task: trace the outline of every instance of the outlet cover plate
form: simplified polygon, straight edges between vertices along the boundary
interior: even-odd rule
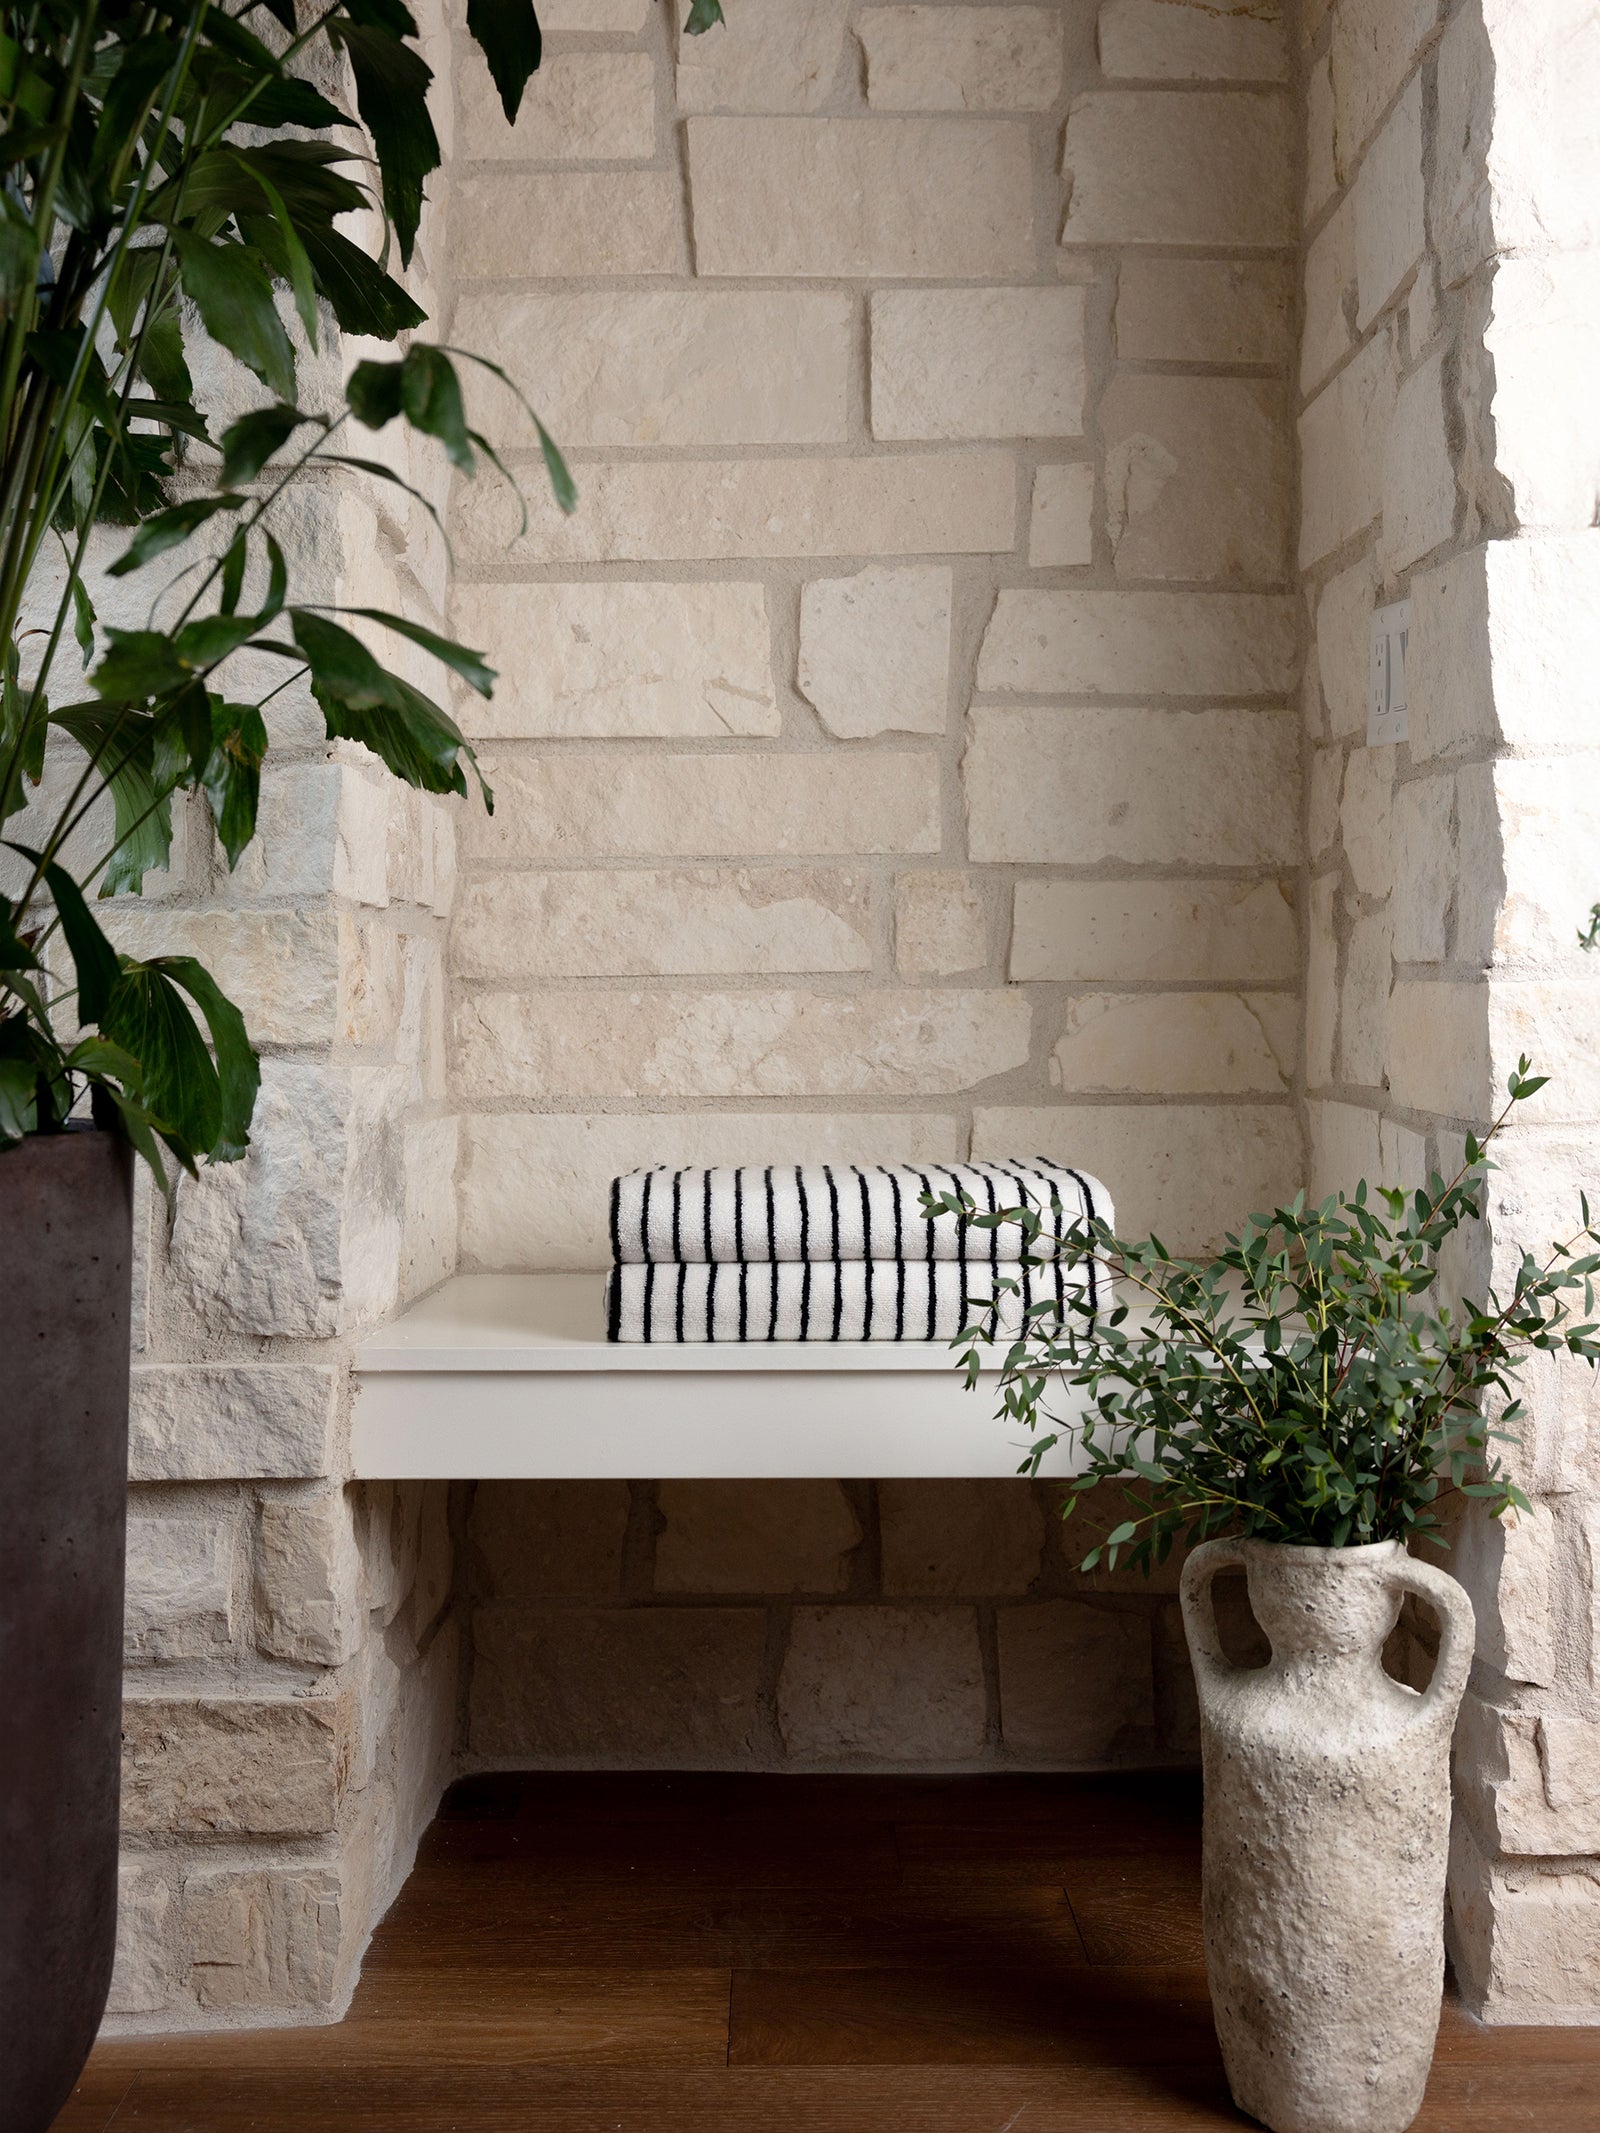
[[[1367,744],[1373,746],[1405,742],[1408,738],[1407,654],[1411,619],[1411,602],[1405,600],[1377,608],[1372,615],[1371,650]]]

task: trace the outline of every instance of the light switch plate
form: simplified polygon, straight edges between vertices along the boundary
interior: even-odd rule
[[[1367,745],[1374,746],[1404,742],[1408,739],[1407,655],[1411,616],[1411,602],[1401,601],[1377,608],[1372,615],[1371,656]]]

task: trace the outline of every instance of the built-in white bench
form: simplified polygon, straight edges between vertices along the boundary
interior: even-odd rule
[[[945,1344],[703,1344],[676,1346],[609,1344],[604,1337],[602,1274],[458,1275],[359,1346],[352,1451],[355,1477],[377,1479],[513,1478],[832,1478],[991,1477],[1014,1475],[1026,1449],[1026,1431],[995,1418],[997,1370],[986,1370],[970,1393]],[[1058,1444],[1042,1466],[1047,1475],[1074,1471],[1070,1447]]]

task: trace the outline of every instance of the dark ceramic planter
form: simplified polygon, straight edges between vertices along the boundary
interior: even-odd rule
[[[110,1133],[89,1129],[33,1139],[0,1154],[0,2133],[45,2133],[76,2080],[98,2029],[110,1981],[115,1935],[131,1269],[132,1160],[126,1144]]]

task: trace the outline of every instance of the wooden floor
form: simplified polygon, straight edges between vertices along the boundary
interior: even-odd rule
[[[957,1779],[576,1776],[480,1779],[456,1788],[425,1841],[416,1871],[374,1941],[349,2018],[334,2028],[109,2043],[98,2049],[56,2133],[286,2133],[983,2133],[1150,2133],[1247,2124],[1229,2103],[1209,2020],[1198,1919],[1198,1788],[1189,1778]],[[1448,2006],[1420,2133],[1593,2133],[1600,2125],[1600,2031],[1484,2030]]]

